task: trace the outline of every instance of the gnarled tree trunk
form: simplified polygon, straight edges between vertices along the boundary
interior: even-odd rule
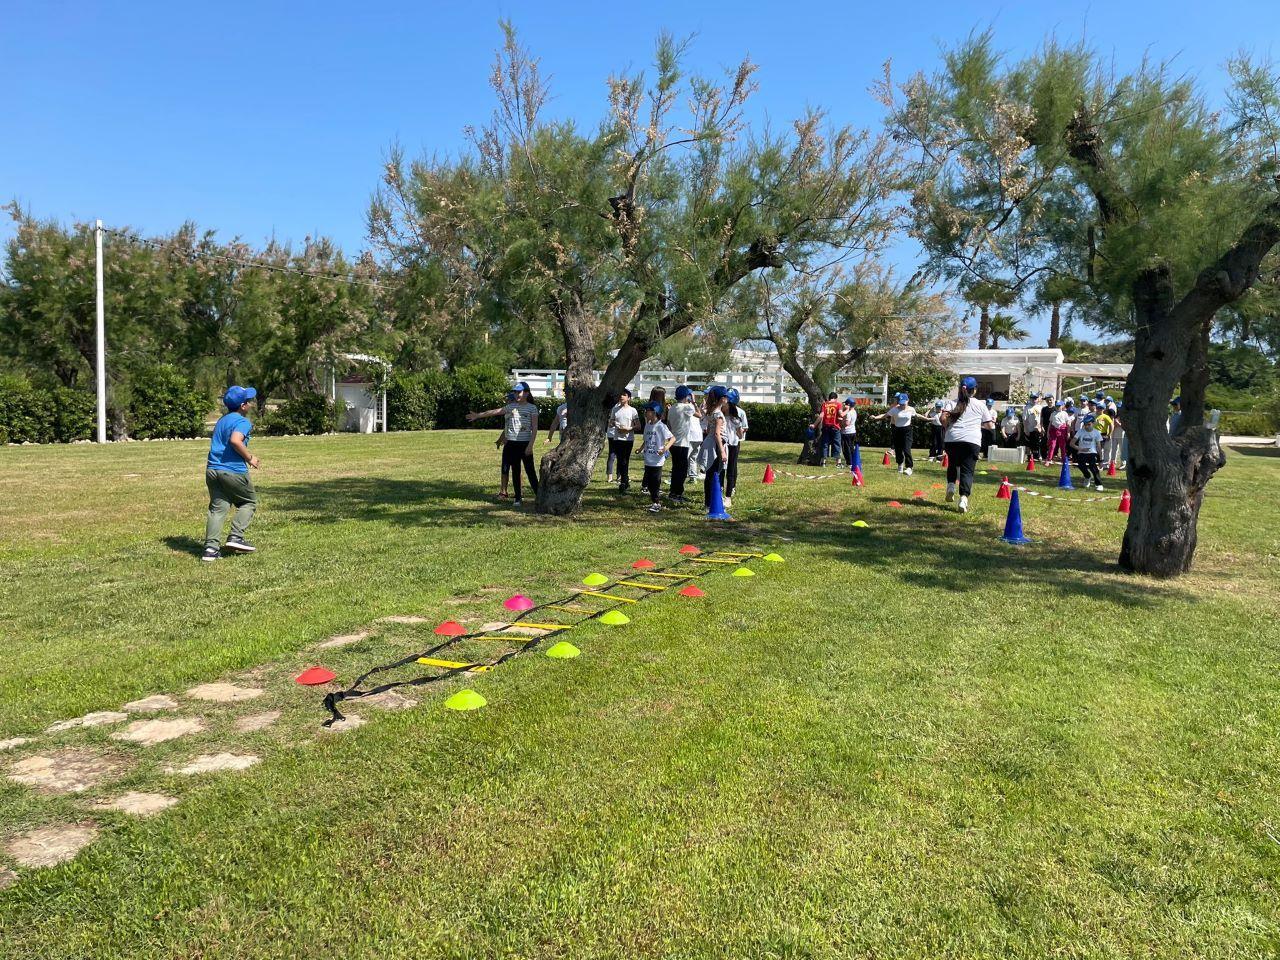
[[[988,349],[990,340],[990,318],[988,305],[984,303],[980,307],[980,318],[977,342],[977,349]]]
[[[1060,303],[1055,300],[1051,305],[1051,311],[1048,344],[1049,348],[1058,348],[1061,337],[1061,324]]]
[[[1174,316],[1172,280],[1166,268],[1147,270],[1135,285],[1136,330],[1135,363],[1126,385],[1121,419],[1129,440],[1128,480],[1132,494],[1132,506],[1119,560],[1121,568],[1158,577],[1174,577],[1190,570],[1197,543],[1197,522],[1206,484],[1226,462],[1215,433],[1202,425],[1208,332],[1213,314],[1197,329],[1177,322]],[[1173,391],[1180,381],[1184,387],[1183,417],[1172,434],[1168,427],[1168,404]]]

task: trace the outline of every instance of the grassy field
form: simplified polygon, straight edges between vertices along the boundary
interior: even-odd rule
[[[0,449],[0,738],[36,738],[0,757],[0,767],[71,744],[121,761],[121,777],[76,796],[49,796],[0,778],[0,842],[44,825],[94,822],[102,833],[69,864],[21,873],[0,896],[0,957],[19,958],[294,957],[965,957],[1264,957],[1280,952],[1280,518],[1277,451],[1234,451],[1204,505],[1196,574],[1168,585],[1120,575],[1113,568],[1124,523],[1114,504],[1023,498],[1029,548],[998,542],[1006,505],[993,498],[998,476],[982,476],[968,516],[942,509],[937,466],[901,479],[869,452],[864,491],[841,480],[758,482],[766,460],[791,470],[792,448],[750,443],[732,525],[710,526],[694,511],[648,515],[640,497],[593,484],[583,520],[543,520],[495,503],[496,461],[488,432],[260,439],[258,555],[201,565],[195,558],[204,519],[201,442]],[[466,682],[490,701],[472,714],[442,709],[449,687],[415,691],[416,708],[394,712],[351,706],[367,723],[343,734],[320,732],[319,693],[290,683],[299,668],[322,662],[348,681],[366,667],[430,645],[437,620],[500,621],[510,592],[548,599],[593,571],[619,576],[641,555],[665,564],[682,543],[775,549],[786,558],[745,579],[709,573],[702,601],[659,594],[630,610],[630,625],[574,628],[575,661],[530,654]],[[206,730],[147,749],[109,739],[114,727],[41,734],[50,723],[157,693],[174,694]],[[262,758],[247,771],[186,778],[165,771],[197,754],[227,750]],[[181,802],[148,820],[92,807],[124,789],[165,792]],[[267,693],[246,704],[200,704],[181,698],[187,687],[220,679],[257,685]],[[256,733],[236,730],[237,716],[279,709],[280,721]],[[368,628],[369,636],[341,649],[314,650],[320,640]],[[373,622],[392,615],[423,615],[425,624]]]

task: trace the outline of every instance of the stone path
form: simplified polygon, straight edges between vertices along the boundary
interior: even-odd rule
[[[131,764],[122,756],[98,753],[80,748],[68,748],[46,754],[33,756],[14,762],[8,769],[8,779],[34,788],[40,792],[48,794],[70,794],[84,792],[104,780],[117,777],[126,771]]]
[[[260,762],[260,758],[253,755],[241,755],[223,752],[218,754],[208,754],[197,757],[188,764],[180,768],[168,768],[166,772],[184,775],[195,775],[212,772],[244,770]]]
[[[93,841],[98,833],[98,828],[90,823],[38,828],[14,838],[5,845],[6,852],[22,867],[48,867],[74,858],[80,850]]]
[[[227,683],[211,683],[194,687],[186,691],[187,696],[200,700],[218,703],[229,703],[258,698],[265,692],[259,688],[249,688]]]
[[[112,735],[112,739],[140,744],[144,746],[149,746],[205,730],[203,722],[194,718],[176,718],[171,720],[158,719],[135,721],[123,730]]]
[[[125,704],[121,709],[127,713],[147,713],[178,709],[178,702],[171,697],[164,695],[155,695]]]
[[[100,801],[94,805],[97,809],[118,811],[141,817],[151,816],[177,803],[177,798],[159,794],[130,791],[111,801]]]

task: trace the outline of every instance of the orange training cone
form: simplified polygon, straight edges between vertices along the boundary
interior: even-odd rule
[[[1115,461],[1111,460],[1108,467],[1107,474],[1110,477],[1115,477],[1117,474],[1117,470]]]
[[[1034,455],[1030,455],[1028,460],[1026,468],[1027,472],[1036,472],[1036,463]]]
[[[1131,510],[1131,496],[1130,491],[1127,489],[1123,491],[1118,508],[1118,512],[1122,514],[1130,514]]]
[[[773,469],[771,465],[766,465],[766,469],[764,473],[763,482],[765,484],[773,484],[775,481],[775,477]]]
[[[890,455],[888,451],[886,451],[883,458],[882,463],[883,466],[887,467],[891,465],[891,460]]]
[[[1011,485],[1007,476],[1002,479],[1000,486],[996,495],[996,499],[1008,500],[1011,499]]]
[[[689,585],[678,591],[679,595],[688,598],[697,598],[704,597],[705,593],[697,587],[692,585]]]

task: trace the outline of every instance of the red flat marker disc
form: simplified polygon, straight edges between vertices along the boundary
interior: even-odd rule
[[[295,678],[295,682],[302,685],[319,685],[327,683],[335,679],[337,675],[325,668],[317,666],[307,669]]]
[[[653,562],[647,559],[641,559],[636,561],[632,564],[632,568],[637,569],[652,569],[655,565]]]
[[[913,498],[925,498],[925,493],[921,490],[917,490],[913,492]]]
[[[704,597],[705,593],[695,586],[689,585],[679,591],[679,595],[684,597],[697,598]]]
[[[680,548],[679,553],[686,555],[693,555],[701,553],[700,549],[692,545],[685,545]]]
[[[465,635],[466,631],[462,625],[454,621],[445,621],[435,628],[434,633],[438,635],[453,637]]]
[[[893,500],[889,501],[887,505],[892,508],[900,508],[903,506],[899,501]]]

